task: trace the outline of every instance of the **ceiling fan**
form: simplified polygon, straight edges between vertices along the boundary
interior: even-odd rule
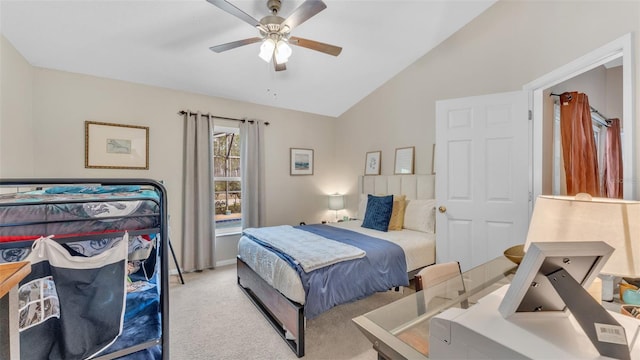
[[[290,44],[336,56],[340,54],[342,48],[337,46],[302,38],[291,36],[291,31],[296,27],[326,8],[326,4],[320,0],[307,0],[285,19],[278,15],[281,5],[281,0],[267,0],[267,6],[271,14],[264,17],[259,21],[225,0],[206,0],[210,3],[246,22],[260,31],[260,37],[254,37],[210,47],[212,51],[219,53],[253,43],[262,42],[260,49],[259,57],[268,62],[272,61],[276,71],[286,70],[286,63],[292,52]]]

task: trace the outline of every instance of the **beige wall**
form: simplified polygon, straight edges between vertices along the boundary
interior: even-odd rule
[[[33,86],[33,69],[26,61],[4,37],[0,35],[0,178],[32,177],[34,173],[33,167],[34,161],[34,150],[36,146],[33,135],[33,110],[32,106]]]
[[[1,87],[15,89],[12,93],[3,92],[2,135],[2,176],[23,177],[102,178],[149,178],[164,181],[168,192],[171,237],[174,248],[179,256],[181,247],[181,229],[183,121],[177,112],[184,109],[197,110],[227,117],[260,119],[271,122],[266,129],[267,225],[297,224],[301,221],[318,222],[334,215],[327,208],[326,194],[336,192],[336,186],[332,176],[332,165],[334,161],[334,118],[302,113],[159,88],[29,66],[3,37],[2,50],[3,73]],[[85,120],[146,126],[150,127],[150,145],[149,170],[84,169],[84,124]],[[314,176],[289,176],[289,147],[314,148]],[[234,260],[237,237],[227,237],[220,242],[219,261]],[[8,151],[12,152],[9,160],[5,160]],[[5,76],[11,73],[20,75]]]
[[[365,152],[376,150],[382,150],[382,174],[393,174],[394,148],[416,145],[416,173],[430,173],[432,161],[432,146],[435,142],[435,104],[438,100],[518,90],[527,84],[629,32],[634,33],[634,54],[640,49],[640,2],[599,1],[595,2],[546,1],[526,1],[511,0],[498,2],[465,27],[360,102],[340,117],[340,128],[336,131],[337,167],[349,189],[354,189],[356,176],[363,173]],[[635,100],[639,95],[637,89],[640,73],[636,59],[635,68]],[[636,135],[640,132],[639,116],[640,106],[635,105]],[[356,195],[350,195],[348,205],[352,213],[356,210]],[[640,178],[640,160],[637,156],[635,181]]]
[[[597,109],[609,118],[616,118],[623,119],[623,103],[622,99],[623,95],[622,88],[623,90],[623,76],[622,72],[623,68],[621,66],[607,69],[606,82],[605,86],[607,95],[606,99],[606,103],[602,110]],[[640,125],[640,116],[636,118]],[[636,141],[640,141],[640,137],[638,137]],[[638,95],[637,93],[636,93],[636,100]]]

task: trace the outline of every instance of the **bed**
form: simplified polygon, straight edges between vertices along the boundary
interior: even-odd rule
[[[359,194],[358,219],[325,225],[316,224],[301,226],[276,226],[258,229],[245,229],[238,245],[238,257],[237,261],[238,283],[242,289],[299,357],[304,356],[304,336],[305,320],[318,316],[334,306],[358,300],[374,293],[409,284],[409,279],[422,268],[435,263],[435,208],[433,175],[398,175],[394,176],[368,176],[359,178]],[[394,212],[402,199],[405,218],[391,230],[391,224],[385,224],[379,229],[371,228],[372,206],[382,201],[394,203]]]
[[[0,179],[0,262],[31,261],[33,272],[20,283],[19,295],[21,359],[63,358],[130,359],[168,359],[168,288],[166,195],[164,187],[156,181],[141,179]]]

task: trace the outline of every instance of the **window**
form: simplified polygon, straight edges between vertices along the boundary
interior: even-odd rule
[[[239,128],[233,128],[215,127],[213,139],[214,169],[214,187],[215,185],[214,197],[216,233],[221,234],[238,233],[241,229],[241,219],[242,215],[241,206],[241,194],[240,143]]]

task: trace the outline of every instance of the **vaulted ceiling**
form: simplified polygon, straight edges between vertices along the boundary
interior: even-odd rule
[[[496,0],[436,0],[408,1],[324,0],[328,7],[293,30],[292,35],[343,47],[342,53],[337,57],[295,46],[286,71],[275,72],[272,65],[258,58],[260,43],[255,43],[221,53],[213,53],[208,47],[260,35],[255,28],[204,0],[147,0],[117,1],[93,0],[73,1],[55,0],[43,1],[1,0],[0,5],[0,30],[31,65],[137,83],[329,116],[338,116],[418,59],[492,5]],[[265,1],[231,0],[232,4],[258,20],[269,13]],[[279,15],[285,18],[304,2],[283,0]]]

